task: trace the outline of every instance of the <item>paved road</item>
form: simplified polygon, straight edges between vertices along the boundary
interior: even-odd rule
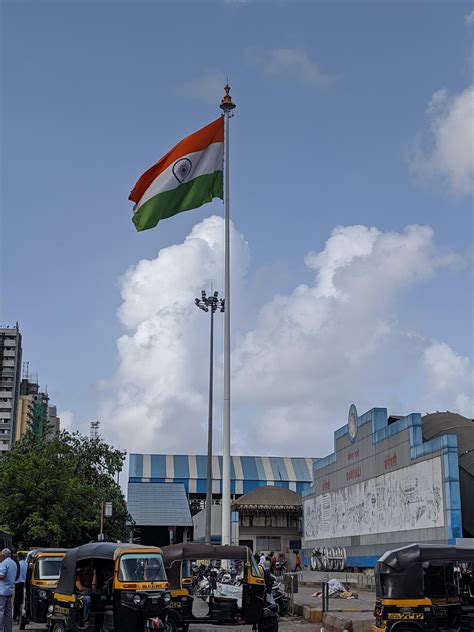
[[[279,632],[291,632],[296,630],[298,632],[319,632],[320,626],[316,624],[311,624],[296,618],[291,618],[293,619],[281,620],[279,628]],[[237,626],[221,626],[209,628],[209,626],[192,625],[190,628],[190,632],[209,632],[213,630],[217,632],[251,632],[251,626],[235,627]],[[29,632],[46,632],[46,628],[43,626],[38,626],[30,625],[25,629]],[[18,632],[18,626],[14,625],[14,632]]]

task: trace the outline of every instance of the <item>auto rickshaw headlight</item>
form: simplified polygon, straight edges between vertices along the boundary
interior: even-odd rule
[[[133,603],[138,606],[142,604],[143,597],[138,594],[135,594],[133,598]]]
[[[54,611],[54,606],[51,604],[48,608],[48,612],[51,613],[55,612]]]
[[[165,593],[163,597],[163,602],[167,604],[170,603],[171,599],[171,597],[169,593]]]
[[[47,592],[44,590],[40,590],[38,593],[38,597],[41,599],[47,599]]]

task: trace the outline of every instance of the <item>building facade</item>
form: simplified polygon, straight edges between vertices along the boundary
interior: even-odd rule
[[[23,378],[20,384],[20,394],[18,404],[18,408],[16,430],[16,441],[20,440],[23,435],[29,430],[40,433],[46,430],[48,436],[53,436],[59,432],[60,424],[60,419],[57,414],[57,407],[50,405],[50,399],[48,393],[41,391],[37,382],[32,382],[27,378]]]
[[[373,567],[377,558],[387,550],[415,542],[452,542],[464,536],[462,519],[458,435],[447,428],[427,439],[423,434],[423,423],[421,415],[417,413],[406,416],[388,416],[386,408],[375,408],[358,417],[354,404],[350,409],[347,424],[336,431],[334,437],[335,452],[314,462],[313,487],[303,493],[305,555],[309,556],[314,547],[346,547],[349,567]]]
[[[148,488],[152,494],[150,485],[163,484],[182,486],[188,502],[193,521],[195,534],[190,529],[187,534],[190,539],[204,540],[204,513],[207,479],[207,455],[198,455],[130,454],[128,498],[142,497]],[[231,460],[231,492],[233,501],[253,490],[266,486],[286,488],[301,496],[303,490],[311,486],[313,459],[300,457],[233,456]],[[214,456],[213,464],[212,542],[220,542],[221,535],[222,461],[222,456]],[[232,537],[234,542],[238,542],[238,513],[232,512]],[[152,533],[151,527],[164,526],[157,523],[162,519],[154,515],[149,520],[155,524],[147,524],[147,533]],[[165,490],[162,486],[158,491],[165,497]],[[295,541],[299,535],[296,529]],[[161,544],[157,541],[147,544]]]
[[[22,353],[22,337],[17,323],[15,327],[4,327],[0,328],[0,454],[10,449],[16,439],[16,425],[20,384]]]
[[[291,551],[301,549],[301,531],[302,503],[301,498],[297,493],[283,487],[259,487],[242,496],[232,504],[232,511],[238,514],[237,543],[248,546],[252,551],[288,555]]]

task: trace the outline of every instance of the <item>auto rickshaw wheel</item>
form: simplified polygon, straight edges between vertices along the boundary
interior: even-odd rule
[[[52,630],[52,632],[66,632],[66,630],[65,626],[63,622],[57,622],[53,625]]]
[[[174,618],[170,617],[168,617],[165,623],[165,632],[176,632],[178,631],[178,627],[177,623]]]

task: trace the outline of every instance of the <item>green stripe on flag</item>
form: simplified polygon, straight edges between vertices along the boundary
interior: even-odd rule
[[[155,227],[159,221],[173,216],[181,212],[197,208],[206,203],[211,202],[213,198],[223,199],[223,172],[222,170],[200,176],[187,183],[180,184],[177,188],[160,193],[149,200],[135,213],[132,219],[138,232]]]

